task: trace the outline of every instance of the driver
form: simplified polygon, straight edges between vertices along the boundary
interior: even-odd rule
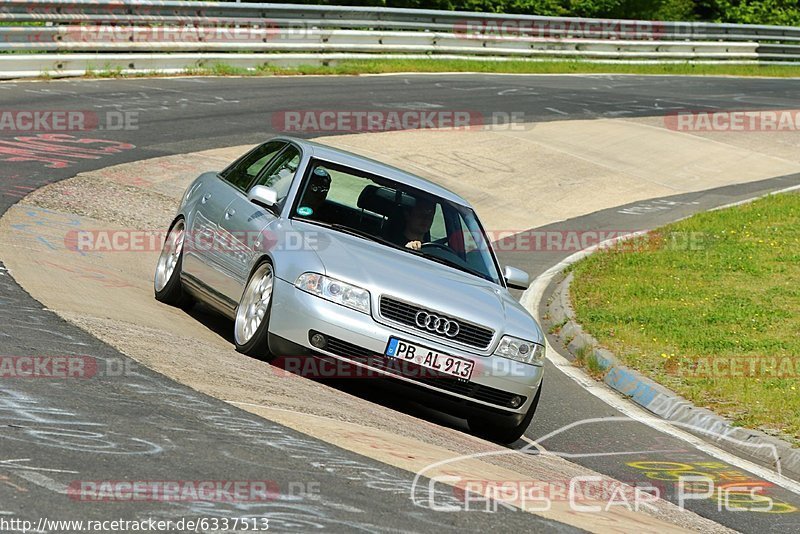
[[[435,212],[435,203],[430,200],[423,198],[417,198],[413,207],[404,209],[404,225],[400,227],[400,231],[394,232],[395,235],[390,235],[388,239],[398,245],[415,250],[419,250],[424,242],[429,241],[429,233]]]

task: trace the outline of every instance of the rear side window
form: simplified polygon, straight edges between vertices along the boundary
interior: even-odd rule
[[[301,160],[301,152],[295,147],[290,145],[273,160],[262,174],[258,178],[254,185],[263,185],[271,188],[277,191],[278,204],[282,207],[290,189]]]
[[[271,161],[287,143],[280,141],[272,141],[264,144],[258,147],[233,165],[221,173],[221,177],[239,189],[243,191],[247,190],[248,186],[256,177]]]

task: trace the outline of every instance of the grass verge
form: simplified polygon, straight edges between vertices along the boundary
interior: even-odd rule
[[[679,64],[650,64],[646,65],[624,64],[600,64],[566,60],[544,61],[503,61],[449,60],[376,59],[372,60],[345,61],[329,66],[276,67],[266,66],[261,70],[276,74],[372,74],[402,72],[470,72],[530,74],[599,73],[656,74],[669,75],[709,75],[795,77],[800,76],[800,67],[773,65],[708,65],[683,63]]]
[[[575,265],[571,296],[579,323],[604,346],[617,354],[620,360],[694,402],[731,419],[736,424],[781,436],[800,446],[800,254],[800,194],[790,193],[767,197],[746,205],[698,215],[663,228],[632,244],[598,252]]]
[[[267,63],[251,68],[239,67],[223,63],[192,67],[185,70],[184,75],[237,76],[303,75],[349,75],[409,72],[433,73],[444,72],[470,72],[524,74],[550,74],[591,73],[670,75],[800,77],[800,66],[762,65],[741,65],[671,64],[657,65],[599,64],[568,60],[540,61],[502,61],[446,60],[434,59],[380,59],[340,61],[329,65],[303,65],[291,67],[283,67]],[[117,69],[107,69],[115,77],[165,76],[157,73],[125,75]]]

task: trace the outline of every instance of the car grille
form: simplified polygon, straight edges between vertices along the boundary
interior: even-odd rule
[[[414,328],[421,331],[446,339],[453,340],[462,344],[484,350],[490,345],[494,334],[492,330],[471,324],[459,319],[446,316],[438,312],[407,303],[390,297],[382,296],[380,300],[380,313],[382,317]],[[421,311],[435,314],[439,317],[452,321],[456,321],[460,327],[458,334],[454,337],[420,328],[416,323],[416,314]]]
[[[511,398],[519,396],[522,400],[518,406],[524,405],[526,397],[487,386],[478,384],[446,375],[435,376],[436,372],[409,362],[401,362],[395,359],[368,350],[337,338],[326,336],[327,344],[324,350],[341,357],[367,364],[372,367],[397,375],[406,377],[416,382],[430,385],[437,388],[478,400],[504,407],[511,407]]]

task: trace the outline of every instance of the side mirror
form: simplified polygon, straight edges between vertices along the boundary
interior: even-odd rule
[[[277,191],[266,186],[256,185],[249,190],[247,197],[249,201],[267,208],[271,208],[277,203],[278,199]]]
[[[529,281],[529,277],[528,273],[516,268],[509,266],[505,266],[503,273],[503,275],[509,288],[525,290],[528,289]]]

